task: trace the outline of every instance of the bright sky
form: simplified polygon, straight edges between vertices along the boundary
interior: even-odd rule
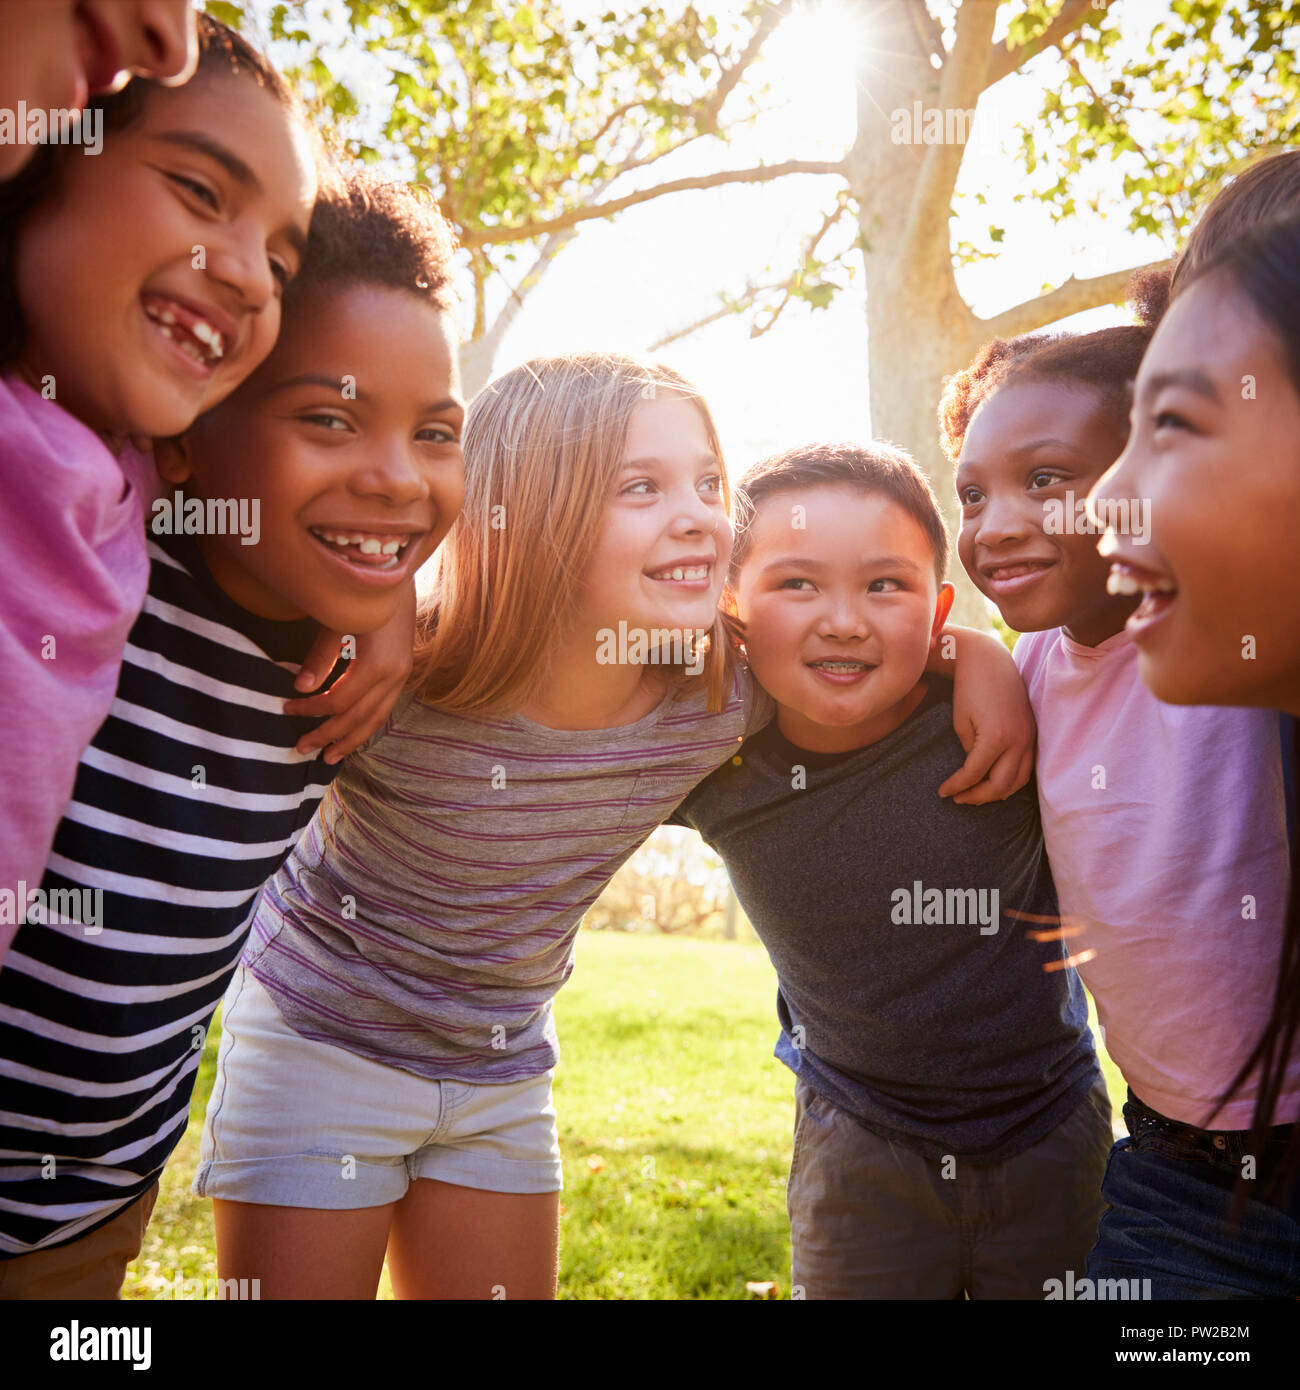
[[[794,263],[796,250],[832,203],[837,178],[802,176],[769,184],[684,193],[634,208],[610,222],[593,221],[564,249],[506,336],[495,365],[498,372],[538,354],[605,347],[642,354],[657,340],[717,309],[719,292],[738,293],[749,279],[780,279]],[[770,333],[751,340],[746,318],[722,320],[658,353],[700,386],[715,411],[733,477],[768,451],[813,438],[865,437],[870,433],[865,295],[860,274],[826,311],[795,303]],[[981,100],[958,187],[968,211],[954,223],[957,237],[985,246],[990,222],[1007,228],[1001,256],[959,271],[959,283],[976,313],[989,315],[1067,278],[1096,274],[1169,254],[1158,240],[1127,234],[1118,197],[1110,192],[1111,217],[1085,215],[1059,228],[1035,204],[1010,202],[1024,180],[1009,152],[1018,141],[1017,124],[1031,121],[1059,65],[1049,58],[1006,80]],[[873,37],[860,16],[870,7],[850,0],[806,0],[769,40],[752,79],[769,85],[772,111],[722,149],[703,141],[651,167],[646,182],[794,158],[837,158],[850,145],[854,127],[854,52]],[[1124,0],[1122,19],[1139,44],[1167,5],[1167,0]],[[378,96],[386,74],[345,54],[338,64],[364,101],[367,89]],[[573,18],[614,8],[618,0],[562,0]],[[328,34],[328,0],[308,0],[312,33]],[[703,0],[696,9],[723,19],[738,8],[736,0]],[[1124,320],[1119,309],[1102,309],[1080,320],[1082,328]],[[984,192],[988,206],[974,207],[974,192]],[[1107,172],[1113,190],[1119,173]]]
[[[832,204],[838,178],[801,176],[771,184],[684,193],[630,210],[612,222],[592,222],[562,253],[509,332],[496,361],[498,371],[534,355],[575,348],[608,347],[637,352],[717,308],[719,291],[738,293],[749,279],[779,279],[794,262],[796,249]],[[733,477],[766,452],[816,437],[862,437],[870,434],[865,293],[860,273],[826,311],[795,303],[767,335],[750,339],[747,319],[723,320],[669,346],[659,353],[700,386],[715,410]],[[1010,202],[1023,177],[1008,151],[1018,142],[1017,123],[1031,121],[1054,65],[1040,61],[1035,72],[1007,79],[980,101],[958,192],[982,191],[989,201],[955,222],[957,237],[985,245],[990,222],[1007,228],[1002,256],[959,272],[959,283],[975,311],[986,316],[1074,275],[1085,277],[1169,254],[1158,240],[1127,233],[1117,197],[1110,218],[1087,215],[1068,227],[1056,227],[1038,206]],[[836,158],[849,146],[854,131],[854,45],[870,39],[856,7],[845,0],[816,0],[801,7],[770,39],[754,79],[769,83],[776,110],[734,141],[723,157],[731,168],[796,158]],[[682,152],[655,165],[655,182],[716,168],[717,155],[706,147]],[[1141,35],[1163,5],[1154,0],[1126,0]],[[1126,320],[1122,310],[1105,308],[1077,320],[1083,328]]]
[[[653,342],[717,309],[719,292],[739,293],[748,279],[779,279],[794,262],[795,251],[831,205],[838,179],[802,177],[774,184],[686,193],[635,208],[609,223],[595,220],[562,252],[504,340],[494,368],[500,372],[532,356],[574,349],[607,348],[644,354]],[[869,437],[865,294],[860,275],[825,311],[794,304],[769,334],[752,340],[744,318],[724,319],[659,353],[701,387],[715,412],[733,478],[767,452],[813,438]],[[1007,228],[1001,256],[959,271],[959,284],[975,312],[985,317],[1074,275],[1084,277],[1162,257],[1173,248],[1124,231],[1126,216],[1114,191],[1100,200],[1111,216],[1086,214],[1058,228],[1035,203],[1012,204],[1011,195],[1025,182],[1013,157],[1018,123],[1033,121],[1045,83],[1059,81],[1059,65],[1049,58],[1006,80],[981,100],[959,182],[965,210],[955,223],[956,238],[985,246],[990,222]],[[838,158],[853,139],[855,113],[853,56],[857,45],[872,42],[851,0],[809,0],[770,38],[753,80],[768,83],[774,110],[720,153],[705,142],[653,166],[653,181],[792,158]],[[1141,43],[1168,0],[1124,0],[1124,30]],[[378,95],[385,75],[342,59],[341,67],[363,98],[367,87]],[[1070,323],[1082,329],[1125,320],[1122,309],[1096,310]],[[613,7],[618,0],[564,0],[572,17]],[[700,0],[698,10],[726,15],[736,6]],[[693,838],[693,832],[664,829],[659,836]],[[974,207],[976,191],[985,194],[987,206]],[[1119,173],[1106,171],[1113,190]]]

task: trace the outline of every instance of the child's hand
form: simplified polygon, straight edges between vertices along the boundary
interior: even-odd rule
[[[955,804],[977,805],[1005,799],[1026,784],[1033,772],[1036,726],[1023,681],[1011,655],[997,637],[961,627],[947,627],[943,633],[956,638],[957,655],[954,661],[944,662],[936,654],[927,668],[951,675],[954,680],[954,727],[968,757],[962,767],[939,787],[939,796],[951,796]]]
[[[411,671],[415,630],[416,596],[413,582],[407,589],[400,609],[382,629],[355,638],[356,655],[350,666],[327,693],[286,701],[285,712],[294,716],[332,716],[297,742],[297,752],[308,753],[329,744],[323,760],[334,765],[365,742],[385,723]],[[327,677],[340,653],[343,635],[322,629],[303,665],[294,685],[301,690],[312,690]]]

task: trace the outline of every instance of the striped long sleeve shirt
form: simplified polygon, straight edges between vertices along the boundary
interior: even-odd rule
[[[271,622],[247,613],[217,587],[189,536],[151,540],[149,595],[128,640],[116,696],[107,719],[85,751],[43,882],[19,909],[20,926],[0,976],[0,1258],[65,1243],[106,1222],[153,1185],[184,1130],[207,1027],[244,947],[255,897],[308,822],[334,769],[293,749],[312,721],[284,715],[281,704],[318,629],[313,622]]]

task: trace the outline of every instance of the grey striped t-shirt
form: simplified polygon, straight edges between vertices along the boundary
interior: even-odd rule
[[[244,960],[295,1032],[431,1079],[501,1084],[543,1074],[559,1059],[550,1001],[571,972],[576,933],[582,917],[609,879],[698,782],[737,753],[739,742],[769,719],[772,705],[745,674],[738,677],[722,712],[707,713],[704,692],[665,700],[644,719],[613,729],[559,731],[517,715],[477,718],[446,714],[412,696],[402,698],[382,733],[346,761],[299,843],[262,894]]]

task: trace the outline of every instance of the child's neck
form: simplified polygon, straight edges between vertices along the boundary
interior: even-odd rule
[[[777,705],[777,726],[780,733],[796,747],[810,753],[834,754],[855,751],[881,741],[904,723],[923,701],[928,688],[926,680],[923,676],[900,701],[860,723],[847,726],[833,726],[816,723],[789,706]]]
[[[656,668],[627,664],[618,665],[597,663],[594,645],[589,642],[562,644],[554,651],[549,674],[529,699],[520,706],[519,713],[536,723],[559,730],[606,729],[634,723],[653,711],[663,700],[667,687]]]
[[[1095,609],[1061,625],[1062,634],[1080,646],[1095,647],[1124,630],[1129,616],[1136,607],[1138,599],[1125,599],[1115,606],[1114,601],[1103,609]]]

